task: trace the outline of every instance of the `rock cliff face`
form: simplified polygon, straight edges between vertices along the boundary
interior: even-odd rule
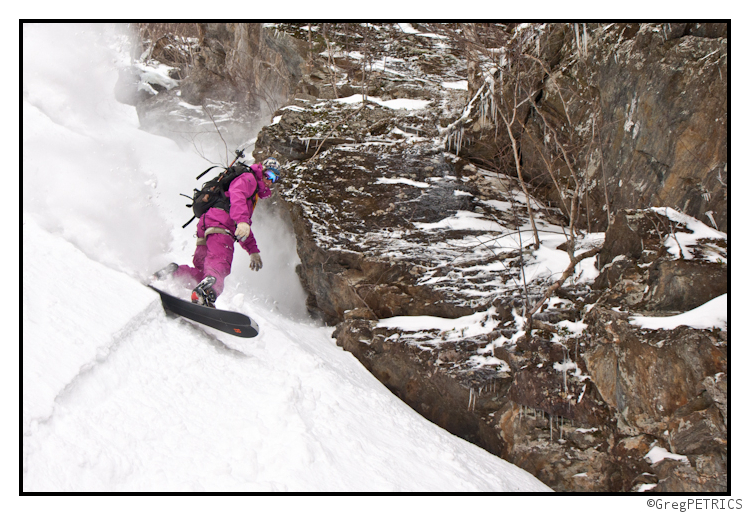
[[[602,209],[608,200],[610,212],[652,205],[672,207],[726,232],[728,224],[726,205],[728,191],[727,140],[727,24],[574,24],[516,29],[512,41],[524,55],[510,64],[504,78],[498,73],[489,93],[476,102],[469,121],[457,125],[464,143],[459,155],[491,162],[495,149],[507,144],[504,128],[487,104],[500,96],[518,74],[527,73],[523,84],[536,96],[518,113],[525,118],[523,131],[519,136],[524,158],[524,177],[560,203],[539,149],[550,159],[551,131],[570,146],[568,157],[573,165],[585,170],[594,185],[589,193],[588,220],[596,230],[608,227]],[[528,68],[533,45],[542,45],[534,68]],[[498,133],[502,141],[487,145],[488,135]],[[571,163],[559,161],[552,167],[564,169]],[[451,149],[460,150],[453,137]]]
[[[549,73],[527,74],[539,88],[523,111],[524,126],[516,130],[525,180],[534,196],[529,203],[512,164],[494,158],[487,148],[505,148],[510,141],[487,108],[504,87],[496,69],[486,83],[464,85],[473,58],[451,25],[443,32],[405,25],[351,26],[319,32],[283,24],[272,29],[299,39],[297,47],[318,57],[306,62],[280,50],[274,66],[284,66],[288,98],[256,138],[254,159],[275,156],[287,168],[278,192],[291,215],[310,312],[335,327],[336,340],[412,408],[446,429],[530,471],[554,489],[565,491],[727,491],[727,331],[686,327],[650,329],[641,317],[670,316],[722,299],[727,292],[727,235],[706,225],[726,227],[726,26],[702,25],[523,26],[501,28],[515,38],[532,29],[547,38],[536,55]],[[544,172],[545,158],[554,157],[551,134],[562,140],[571,167],[592,183],[574,241],[570,240],[565,191],[552,183],[573,178]],[[204,95],[236,105],[249,102],[229,86],[233,70],[258,69],[249,56],[241,67],[211,58],[183,88],[205,80]],[[259,27],[205,25],[201,53],[208,56],[242,42],[251,57],[267,36]],[[598,251],[597,255],[580,261],[568,281],[548,295],[572,255]],[[531,321],[524,319],[524,309],[546,299]],[[660,460],[659,449],[671,451],[673,459]],[[213,86],[205,72],[224,77]],[[540,235],[536,249],[531,215]],[[318,55],[335,47],[347,53]],[[267,53],[281,43],[262,45]],[[606,220],[606,199],[613,216]],[[272,62],[261,50],[260,62]]]
[[[231,147],[246,147],[266,120],[295,89],[300,82],[304,65],[299,50],[301,42],[283,34],[264,30],[260,24],[214,23],[198,23],[183,32],[198,34],[193,38],[172,38],[173,42],[183,41],[182,45],[162,45],[166,38],[144,42],[141,46],[151,50],[150,57],[121,72],[116,91],[118,100],[136,106],[143,129],[172,138],[185,148],[198,148],[208,155],[223,150],[226,144]],[[161,75],[152,71],[161,66],[170,67],[170,76],[180,80],[165,84],[157,79]]]
[[[199,52],[196,61],[182,87],[183,97],[187,102],[199,105],[207,98],[238,102],[255,112],[261,113],[289,96],[301,78],[302,59],[299,55],[297,41],[291,38],[273,34],[263,29],[260,24],[218,23],[199,23]]]

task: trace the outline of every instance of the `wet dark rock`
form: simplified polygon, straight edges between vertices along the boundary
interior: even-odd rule
[[[551,360],[544,363],[530,364],[524,369],[515,372],[513,381],[509,394],[510,399],[519,404],[541,410],[550,415],[564,418],[582,426],[599,426],[605,424],[609,418],[609,414],[597,397],[593,383],[587,383],[568,376],[567,372],[559,371],[555,373],[555,366],[565,362],[561,359],[559,362]]]
[[[679,408],[670,423],[669,436],[669,443],[674,452],[685,455],[706,455],[722,457],[726,461],[727,425],[724,395],[715,396],[718,391],[726,392],[727,383],[725,373],[704,379],[704,386],[708,386],[711,391],[704,390],[690,402]],[[713,463],[713,457],[708,462]]]
[[[606,233],[605,243],[598,257],[598,263],[600,268],[607,264],[611,263],[616,256],[624,256],[637,261],[641,256],[644,248],[644,244],[637,230],[634,230],[628,223],[628,217],[626,211],[618,211]]]
[[[727,274],[728,270],[726,264],[676,260],[678,261],[663,261],[656,264],[650,271],[648,280],[649,292],[645,299],[644,309],[658,311],[673,311],[682,312],[690,310],[704,304],[710,300],[728,292]]]
[[[696,461],[695,465],[681,461],[665,459],[652,467],[659,479],[659,484],[649,492],[727,492],[726,469],[726,460],[714,455],[701,457],[700,462]],[[700,472],[707,472],[712,475],[705,475]]]
[[[702,391],[704,378],[720,373],[726,374],[726,347],[724,342],[714,339],[705,332],[682,326],[674,331],[643,331],[630,324],[625,314],[594,307],[585,317],[592,340],[583,356],[593,381],[607,404],[616,409],[621,420],[634,431],[642,431],[649,434],[658,434],[667,429],[669,420],[679,408],[687,404]]]

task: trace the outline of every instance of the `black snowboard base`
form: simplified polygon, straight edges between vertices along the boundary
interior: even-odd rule
[[[178,298],[151,285],[147,286],[159,293],[164,309],[174,314],[213,328],[228,334],[244,338],[251,338],[258,335],[259,329],[258,324],[244,314],[235,312],[211,308]]]

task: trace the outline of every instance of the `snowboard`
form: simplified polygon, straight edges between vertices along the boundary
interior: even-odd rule
[[[258,335],[259,329],[257,323],[242,313],[211,308],[178,298],[151,285],[147,286],[159,293],[164,309],[174,314],[213,328],[228,334],[244,338],[251,338]]]

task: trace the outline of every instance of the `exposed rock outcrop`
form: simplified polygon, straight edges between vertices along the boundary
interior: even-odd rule
[[[601,230],[608,226],[601,208],[609,201],[610,212],[652,205],[672,207],[726,232],[728,224],[726,205],[728,192],[727,141],[728,112],[727,91],[727,24],[554,24],[514,29],[511,41],[524,56],[493,81],[491,94],[485,95],[475,103],[470,116],[454,128],[461,131],[462,146],[449,138],[449,147],[466,157],[490,161],[496,149],[509,145],[501,119],[492,112],[502,103],[497,97],[508,94],[508,81],[523,73],[523,85],[538,93],[533,102],[527,102],[517,113],[524,121],[524,131],[518,135],[524,156],[524,177],[563,207],[557,188],[553,186],[539,149],[550,160],[551,131],[558,131],[559,143],[571,145],[567,160],[552,161],[554,170],[567,169],[569,162],[585,171],[595,185],[589,193],[588,223]],[[534,45],[540,46],[538,61],[530,59]],[[525,71],[533,63],[532,73]]]
[[[299,54],[297,41],[282,34],[275,34],[263,29],[262,24],[234,23],[200,23],[199,28],[199,54],[187,78],[183,81],[182,90],[184,100],[195,105],[201,105],[207,99],[236,102],[259,114],[275,109],[276,103],[288,97],[301,79],[303,62]]]
[[[520,38],[530,29],[541,35],[539,55],[549,73],[530,73],[540,92],[522,109],[526,127],[518,133],[525,177],[536,194],[529,211],[513,167],[489,170],[487,149],[504,145],[502,130],[483,107],[499,89],[499,72],[471,97],[458,81],[467,75],[466,47],[442,34],[383,25],[327,35],[340,49],[367,40],[367,52],[335,56],[335,69],[326,55],[297,68],[302,59],[279,52],[273,62],[260,27],[207,24],[200,49],[205,61],[185,86],[198,96],[212,94],[243,104],[232,70],[258,69],[252,60],[241,65],[227,48],[239,45],[280,67],[291,94],[257,137],[255,161],[273,155],[287,167],[278,194],[291,215],[301,264],[298,269],[312,313],[337,328],[333,336],[394,393],[434,423],[528,470],[557,491],[727,491],[727,333],[721,328],[646,329],[636,323],[637,316],[667,316],[688,311],[727,293],[727,235],[708,226],[726,227],[726,33],[719,25],[599,25],[583,28],[565,25],[502,28]],[[543,114],[575,144],[596,133],[597,145],[567,157],[593,183],[574,244],[569,241],[567,211],[536,147],[546,144]],[[598,256],[581,261],[572,277],[546,301],[529,326],[523,308],[538,302],[563,270],[567,256],[602,247]],[[528,211],[540,230],[540,248],[535,250]],[[653,458],[659,447],[685,458],[676,460]],[[305,43],[319,52],[328,47],[317,35]],[[603,183],[614,215],[607,225]],[[275,28],[305,38],[296,24]],[[582,234],[588,223],[608,232]]]

